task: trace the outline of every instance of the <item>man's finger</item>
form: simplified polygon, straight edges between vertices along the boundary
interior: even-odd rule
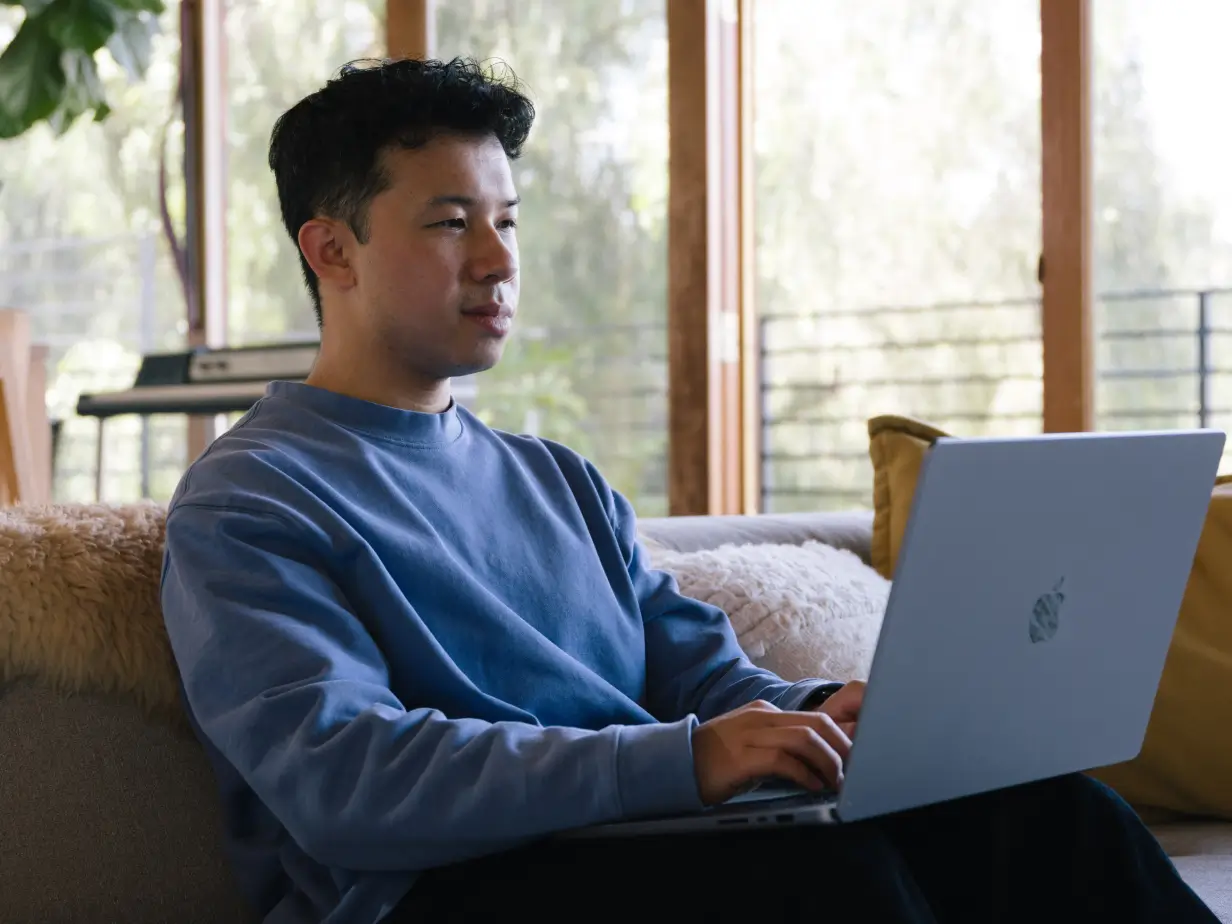
[[[842,783],[844,757],[815,730],[802,726],[762,729],[749,739],[753,747],[785,752],[803,762],[829,785],[836,787]]]
[[[842,721],[848,721],[857,719],[861,708],[865,687],[862,682],[852,681],[832,695],[820,709]]]
[[[797,712],[760,713],[757,717],[759,726],[765,728],[775,728],[795,726],[809,728],[816,732],[839,753],[841,757],[845,760],[850,750],[851,744],[850,737],[831,716],[823,713],[809,712]]]
[[[814,772],[807,763],[787,751],[774,748],[754,748],[750,753],[755,755],[754,761],[757,765],[753,772],[759,778],[775,777],[791,781],[802,787],[811,791],[821,791],[827,788],[827,782],[822,776]]]

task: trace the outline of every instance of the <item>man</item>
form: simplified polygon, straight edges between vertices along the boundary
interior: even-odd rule
[[[753,666],[741,653],[724,613],[680,595],[672,579],[649,568],[637,541],[633,511],[590,464],[559,444],[492,431],[450,399],[450,378],[489,369],[499,360],[519,307],[517,195],[509,168],[530,131],[534,109],[513,84],[496,81],[474,64],[402,61],[344,72],[279,118],[269,148],[285,224],[297,245],[322,332],[319,359],[305,384],[279,383],[188,470],[170,506],[162,602],[188,708],[220,781],[233,865],[259,912],[270,922],[487,919],[529,906],[541,918],[679,913],[690,919],[845,919],[900,922],[1053,919],[1184,922],[1213,920],[1130,810],[1107,790],[1080,777],[1054,781],[853,826],[716,837],[560,842],[554,832],[635,815],[677,812],[719,803],[764,777],[782,777],[814,790],[840,785],[863,687],[813,681],[791,684]]]

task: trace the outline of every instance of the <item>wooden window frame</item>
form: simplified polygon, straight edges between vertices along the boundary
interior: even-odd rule
[[[226,118],[225,0],[181,0],[182,102],[185,133],[185,250],[188,273],[189,322],[186,336],[188,348],[224,346],[227,341],[227,252],[226,207],[227,179]],[[223,417],[190,415],[187,422],[187,456],[190,461],[198,458],[225,424]]]
[[[1091,33],[1089,0],[1040,0],[1041,48],[1041,174],[1042,252],[1039,277],[1042,284],[1043,424],[1045,432],[1075,432],[1095,429],[1096,373],[1094,324],[1091,155]]]
[[[433,53],[435,44],[434,27],[434,0],[386,0],[385,33],[387,55],[392,58],[427,58]]]
[[[750,337],[748,260],[742,258],[749,223],[748,164],[741,156],[748,131],[741,80],[748,68],[748,32],[741,18],[747,4],[739,0],[667,0],[669,125],[668,288],[669,422],[668,489],[669,515],[735,514],[748,511],[750,487],[755,501],[758,458],[750,465],[749,439],[758,429],[749,427],[748,360],[758,352]]]
[[[760,383],[757,366],[759,351],[752,311],[751,14],[752,0],[666,0],[668,49],[669,185],[668,226],[668,342],[669,372],[668,507],[671,515],[755,512],[760,502]],[[423,57],[434,53],[433,0],[386,0],[386,52],[392,57]]]
[[[669,247],[669,511],[673,515],[759,512],[762,446],[760,345],[757,341],[754,250],[753,35],[756,0],[668,0],[670,164]],[[1095,428],[1096,388],[1092,237],[1090,0],[1040,0],[1041,160],[1041,319],[1043,370],[1042,428],[1047,432],[1089,431]]]
[[[761,513],[763,500],[762,489],[763,436],[762,348],[756,314],[755,207],[755,186],[756,182],[754,134],[755,111],[754,52],[754,19],[756,0],[739,0],[739,147],[740,179],[738,224],[740,244],[739,250],[741,341],[740,353],[741,401],[738,437],[741,448],[741,504],[739,512],[746,514]]]

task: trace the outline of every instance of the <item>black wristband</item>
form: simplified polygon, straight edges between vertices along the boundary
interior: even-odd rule
[[[819,687],[810,693],[801,703],[800,708],[803,711],[814,710],[818,708],[835,693],[842,688],[846,684],[837,682],[835,683],[829,683]]]

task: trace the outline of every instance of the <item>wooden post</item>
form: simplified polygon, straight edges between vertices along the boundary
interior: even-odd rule
[[[22,495],[18,456],[20,440],[10,408],[15,404],[14,395],[15,389],[6,387],[6,378],[0,374],[0,506],[10,506],[20,502]]]
[[[667,7],[669,108],[669,282],[668,329],[669,375],[669,514],[674,515],[737,513],[743,508],[740,425],[742,408],[740,232],[741,208],[739,26],[736,4],[722,0],[671,0]]]
[[[52,499],[53,469],[51,428],[47,410],[46,399],[48,346],[34,343],[29,350],[28,371],[26,381],[26,430],[30,444],[30,453],[32,469],[32,486],[35,493],[35,500],[40,503],[50,503]]]
[[[392,58],[427,58],[432,54],[434,47],[434,20],[432,0],[386,0],[386,44],[388,56]]]
[[[762,464],[763,442],[761,346],[756,308],[755,218],[754,75],[754,12],[757,0],[740,0],[738,9],[739,21],[738,69],[739,105],[737,116],[739,123],[739,251],[741,338],[740,356],[741,378],[741,397],[739,441],[741,448],[741,514],[761,513],[762,502]]]
[[[1076,432],[1095,428],[1095,370],[1092,274],[1092,220],[1090,87],[1091,75],[1089,0],[1041,0],[1041,53],[1042,203],[1043,257],[1041,262],[1043,363],[1043,423],[1045,432]]]
[[[49,500],[45,490],[48,481],[36,467],[41,461],[39,435],[32,432],[32,406],[29,393],[32,355],[29,317],[22,311],[6,309],[0,311],[0,504],[39,503]],[[47,427],[45,411],[42,416],[43,426]]]
[[[181,0],[181,40],[184,51],[184,93],[186,220],[185,245],[190,276],[188,347],[221,346],[227,342],[226,291],[226,112],[224,0]],[[195,460],[215,437],[220,423],[216,417],[191,416],[188,420],[188,462]]]

